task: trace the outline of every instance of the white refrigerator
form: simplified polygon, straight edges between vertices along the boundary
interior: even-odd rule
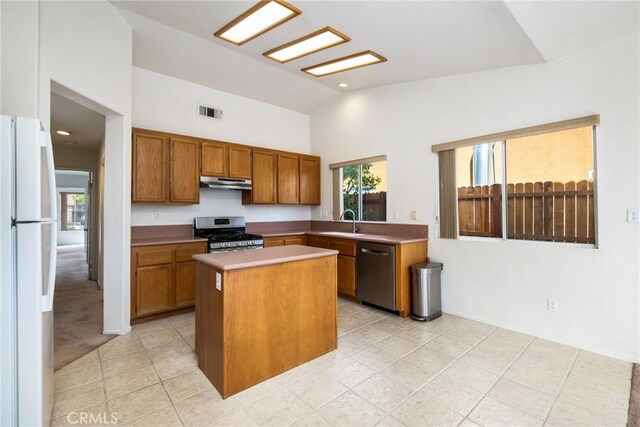
[[[0,116],[0,310],[0,425],[23,426],[49,425],[53,400],[53,315],[52,310],[56,269],[57,204],[55,176],[51,139],[39,120],[16,117]]]

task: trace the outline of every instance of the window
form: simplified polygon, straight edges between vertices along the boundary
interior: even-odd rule
[[[85,193],[79,193],[61,192],[61,201],[60,205],[61,209],[60,222],[62,231],[80,230],[84,230],[86,226],[86,216]]]
[[[510,239],[595,244],[594,157],[594,126],[599,123],[598,115],[582,118],[445,144],[446,150],[440,150],[441,228],[446,225],[444,237],[468,236]],[[443,188],[450,187],[450,180],[457,182],[443,198]],[[453,160],[443,161],[447,152],[454,152]],[[454,168],[455,173],[447,175],[441,168]],[[446,198],[455,198],[454,203],[447,203]]]
[[[334,170],[334,206],[339,208],[334,210],[334,219],[338,219],[341,213],[347,210],[353,211],[356,221],[386,221],[387,194],[386,181],[386,157],[380,155],[379,157],[338,164],[329,166]],[[346,214],[344,219],[351,219],[350,214]]]

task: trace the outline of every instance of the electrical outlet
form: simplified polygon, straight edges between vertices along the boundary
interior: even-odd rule
[[[221,291],[222,283],[222,278],[221,273],[217,272],[216,273],[216,289],[219,291]]]
[[[161,218],[161,213],[159,212],[154,212],[154,219],[155,221],[159,221]]]
[[[547,299],[547,310],[553,312],[558,312],[558,300],[556,299]]]
[[[414,221],[418,219],[418,215],[416,210],[412,210],[410,214],[411,220],[415,220]]]
[[[636,208],[634,209],[627,209],[627,222],[630,223],[639,223],[640,221],[640,210]]]

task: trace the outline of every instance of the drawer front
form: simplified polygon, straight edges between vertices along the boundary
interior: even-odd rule
[[[300,235],[298,236],[290,236],[285,238],[284,241],[284,245],[304,245],[306,244],[306,240],[304,235]]]
[[[309,235],[311,236],[307,236],[306,241],[306,245],[309,246],[323,248],[328,248],[329,243],[327,239],[322,237],[314,236]]]
[[[263,244],[265,248],[271,247],[284,246],[285,244],[284,239],[279,237],[264,237],[263,240]]]
[[[178,245],[176,248],[176,262],[193,261],[192,256],[198,254],[206,253],[206,244],[204,241],[203,243],[193,244],[188,244]]]
[[[172,251],[171,247],[166,249],[140,250],[137,255],[137,266],[140,267],[165,264],[170,264],[172,261]]]
[[[347,240],[335,240],[331,239],[333,240],[329,240],[329,249],[338,250],[341,255],[352,256],[356,256],[356,242]]]

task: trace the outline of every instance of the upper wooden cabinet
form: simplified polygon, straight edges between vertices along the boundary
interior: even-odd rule
[[[230,178],[247,179],[252,179],[252,158],[251,149],[248,147],[230,145],[228,149],[228,171]]]
[[[313,156],[300,156],[299,165],[299,186],[300,190],[299,199],[299,204],[318,205],[321,203],[320,188],[320,158]]]
[[[277,195],[277,202],[280,204],[299,204],[299,156],[294,154],[288,154],[282,153],[278,155]]]
[[[221,177],[226,177],[228,174],[228,148],[227,144],[215,141],[203,141],[201,148],[202,157],[201,172],[202,176]]]
[[[132,143],[132,201],[137,202],[166,202],[168,194],[167,176],[166,172],[168,160],[168,138],[164,136],[137,132],[133,134]]]
[[[200,159],[200,142],[192,139],[172,138],[170,140],[170,202],[179,203],[188,203],[195,204],[199,203]]]
[[[243,204],[253,203],[254,204],[275,204],[277,200],[277,166],[278,156],[276,152],[266,151],[254,149],[252,155],[252,190],[249,192],[243,192]]]

